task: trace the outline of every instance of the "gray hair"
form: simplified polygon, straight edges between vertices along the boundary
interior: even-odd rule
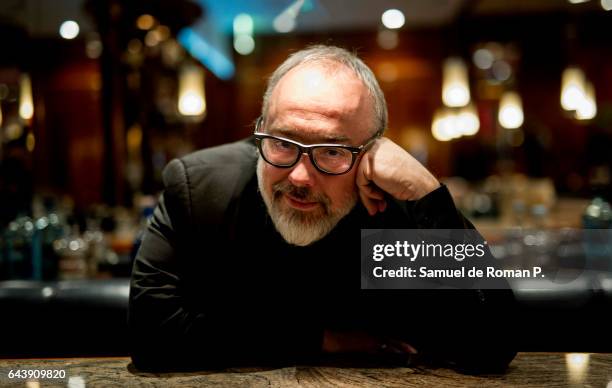
[[[314,45],[294,53],[287,58],[274,72],[268,80],[267,86],[263,97],[262,112],[262,116],[265,116],[269,109],[270,99],[274,89],[282,77],[287,74],[290,70],[304,63],[333,62],[340,64],[353,71],[364,84],[373,100],[374,104],[374,111],[376,118],[376,131],[381,133],[386,129],[388,121],[388,116],[387,107],[384,95],[372,71],[357,55],[339,47],[324,45]]]

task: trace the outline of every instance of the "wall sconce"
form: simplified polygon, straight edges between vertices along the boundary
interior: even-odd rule
[[[585,94],[585,75],[581,69],[574,67],[569,67],[563,71],[562,77],[561,98],[561,104],[563,109],[569,111],[576,110],[583,99]]]
[[[30,78],[28,74],[22,74],[20,80],[19,108],[19,116],[24,120],[30,120],[33,116],[34,111],[32,95],[32,89],[31,82]]]
[[[480,123],[477,111],[473,104],[469,104],[461,109],[458,114],[458,118],[459,132],[464,136],[470,136],[474,135],[478,132],[480,127]]]
[[[449,58],[444,61],[443,68],[442,101],[447,107],[459,107],[466,106],[470,101],[470,93],[467,68],[462,59],[458,58]]]
[[[204,73],[203,69],[194,65],[186,65],[179,71],[178,111],[185,116],[204,116],[206,111],[206,105],[204,83]]]
[[[452,140],[455,136],[454,126],[452,124],[452,119],[447,109],[437,109],[434,115],[432,122],[432,126],[431,130],[434,138],[439,141],[447,141]]]
[[[587,120],[591,119],[595,117],[597,113],[597,107],[596,103],[594,86],[591,82],[587,82],[585,86],[584,94],[584,98],[578,103],[575,114],[576,119],[581,120]]]
[[[474,105],[471,104],[460,109],[441,108],[436,111],[433,118],[431,131],[434,138],[439,141],[447,141],[464,136],[471,136],[477,133],[480,127],[480,123],[476,109]]]
[[[561,104],[562,108],[568,111],[574,111],[574,117],[579,120],[588,120],[593,118],[597,115],[597,110],[594,87],[592,83],[587,80],[583,71],[576,67],[570,67],[565,69],[562,75],[561,96]]]
[[[502,96],[500,100],[498,116],[498,120],[502,127],[509,129],[519,128],[523,123],[524,117],[521,98],[517,92],[505,92]]]

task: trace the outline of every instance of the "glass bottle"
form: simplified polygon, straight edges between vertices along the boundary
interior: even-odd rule
[[[34,232],[34,225],[30,217],[20,214],[14,221],[10,222],[4,233],[4,251],[6,274],[6,279],[30,279],[33,277],[32,254],[32,240]]]
[[[75,224],[70,227],[69,231],[65,236],[54,243],[54,247],[58,255],[58,271],[60,280],[67,280],[86,279],[88,274],[88,268],[86,259],[87,255],[87,244],[84,239],[80,236],[78,225]]]

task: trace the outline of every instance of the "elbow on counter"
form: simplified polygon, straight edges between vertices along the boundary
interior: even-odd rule
[[[173,372],[183,372],[212,369],[222,368],[224,364],[224,359],[223,355],[216,355],[211,351],[207,351],[204,346],[197,352],[182,344],[183,341],[157,335],[152,336],[132,333],[130,344],[130,356],[134,367],[139,371],[152,373]]]

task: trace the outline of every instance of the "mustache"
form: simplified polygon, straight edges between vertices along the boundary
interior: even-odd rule
[[[299,187],[294,185],[287,181],[274,184],[272,188],[273,192],[275,198],[279,198],[281,195],[286,194],[303,201],[310,202],[316,202],[321,203],[326,210],[326,212],[329,207],[331,201],[325,194],[319,193],[313,193],[311,189],[307,187]]]

